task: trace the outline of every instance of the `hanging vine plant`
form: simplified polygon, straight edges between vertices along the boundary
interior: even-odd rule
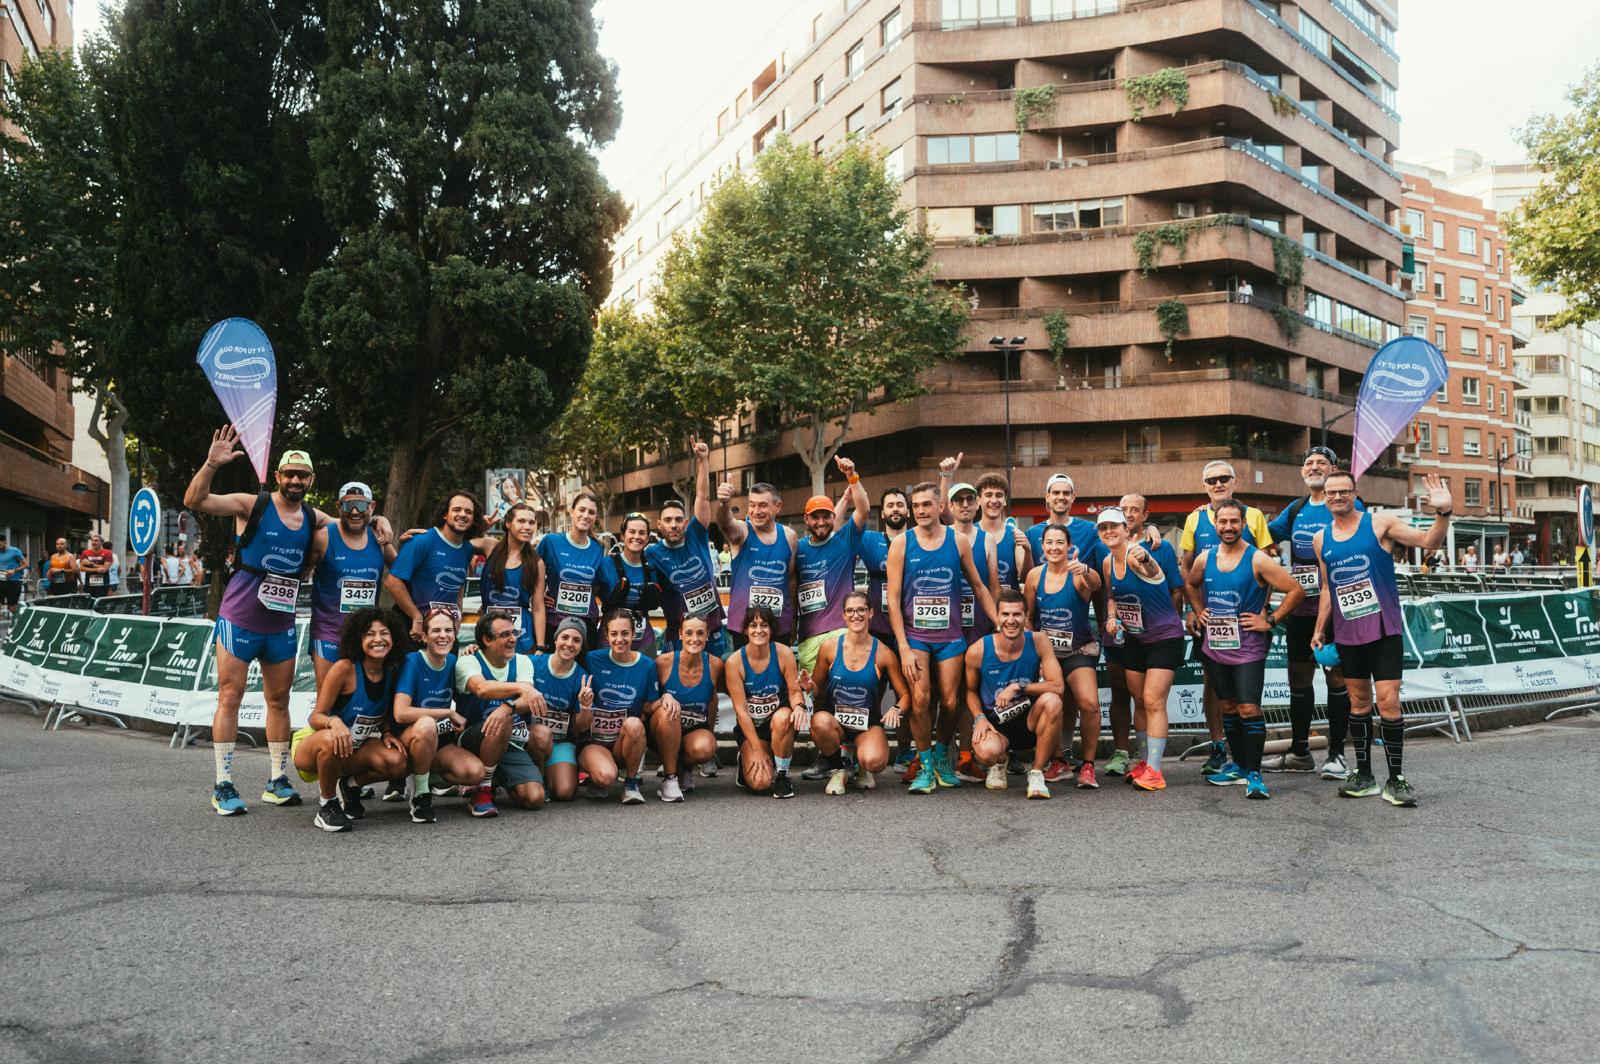
[[[1303,332],[1303,321],[1294,309],[1303,299],[1304,266],[1305,256],[1304,249],[1299,243],[1276,235],[1273,239],[1274,272],[1276,279],[1283,288],[1284,303],[1273,309],[1274,319],[1281,333],[1292,346]]]
[[[1131,120],[1139,123],[1147,110],[1153,110],[1170,99],[1174,106],[1173,115],[1181,112],[1188,103],[1190,86],[1188,75],[1179,68],[1169,67],[1147,74],[1124,78],[1124,93],[1132,109]]]
[[[1043,322],[1047,337],[1049,349],[1054,363],[1059,373],[1063,370],[1064,356],[1068,346],[1070,330],[1070,324],[1064,311],[1057,310],[1051,312],[1044,317]]]
[[[1281,92],[1270,92],[1269,97],[1273,111],[1280,116],[1286,116],[1296,113],[1299,109],[1298,104],[1286,94]]]
[[[1173,298],[1164,300],[1158,304],[1155,311],[1159,331],[1166,341],[1165,348],[1165,355],[1169,363],[1173,360],[1173,343],[1178,337],[1188,335],[1190,330],[1189,318],[1187,306],[1180,299]]]
[[[1053,109],[1056,91],[1054,85],[1048,84],[1041,86],[1015,89],[1013,93],[1014,110],[1017,134],[1024,134],[1032,120],[1046,115]]]
[[[1142,275],[1149,276],[1157,267],[1157,258],[1162,245],[1175,248],[1180,263],[1186,258],[1188,241],[1192,235],[1206,229],[1217,228],[1237,223],[1237,216],[1225,214],[1178,222],[1171,222],[1135,233],[1133,241],[1137,265]]]

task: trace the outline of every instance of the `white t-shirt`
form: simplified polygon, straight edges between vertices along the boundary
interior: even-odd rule
[[[466,692],[468,680],[473,677],[484,677],[483,664],[488,664],[485,657],[480,664],[480,655],[461,655],[458,659],[455,670],[454,681],[457,692]],[[530,656],[523,654],[515,654],[513,660],[516,667],[516,682],[532,683],[534,679],[534,666]],[[499,668],[489,665],[489,673],[495,681],[505,682],[509,673],[511,661],[507,665]]]

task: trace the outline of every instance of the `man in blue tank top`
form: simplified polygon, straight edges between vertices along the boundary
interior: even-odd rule
[[[430,609],[451,609],[459,621],[465,588],[474,552],[491,550],[495,542],[485,537],[481,506],[476,496],[469,491],[457,490],[447,496],[434,526],[406,540],[383,582],[394,600],[395,608],[410,620],[412,638],[419,642],[423,639],[423,618]]]
[[[313,591],[310,626],[315,676],[318,685],[339,656],[339,641],[344,621],[355,611],[376,605],[384,567],[395,560],[396,552],[392,545],[380,545],[375,534],[368,528],[373,515],[374,499],[372,489],[364,483],[352,481],[341,487],[337,501],[338,521],[317,530],[313,537],[303,577],[312,579]]]
[[[835,502],[824,495],[813,496],[806,505],[805,522],[809,533],[796,547],[797,661],[802,672],[812,672],[822,641],[844,629],[843,608],[845,596],[854,589],[855,561],[870,502],[851,459],[835,455],[835,463],[847,480],[846,516],[841,522]]]
[[[1396,545],[1431,552],[1443,545],[1454,503],[1450,491],[1436,473],[1425,476],[1428,500],[1438,516],[1427,530],[1414,528],[1393,514],[1361,512],[1355,509],[1355,480],[1348,472],[1335,471],[1325,479],[1324,494],[1333,521],[1314,537],[1314,550],[1319,562],[1323,593],[1312,641],[1314,651],[1325,644],[1323,633],[1330,622],[1351,699],[1350,735],[1356,759],[1356,769],[1339,793],[1346,797],[1363,797],[1381,793],[1371,770],[1370,753],[1373,705],[1378,708],[1388,774],[1381,796],[1395,806],[1415,806],[1417,793],[1401,772],[1405,728],[1400,704],[1404,625],[1391,552]]]
[[[1218,503],[1212,513],[1220,543],[1199,552],[1186,580],[1186,594],[1207,640],[1208,651],[1204,661],[1206,679],[1220,704],[1231,761],[1206,779],[1214,785],[1244,784],[1246,798],[1263,799],[1271,797],[1260,775],[1266,728],[1260,706],[1270,634],[1301,602],[1305,591],[1287,570],[1263,552],[1244,542],[1244,505],[1231,498]],[[1275,609],[1269,608],[1269,593],[1274,590],[1285,596]]]
[[[295,607],[301,575],[313,534],[331,519],[303,501],[315,477],[310,455],[292,449],[281,455],[276,474],[276,490],[265,496],[252,493],[213,494],[211,485],[217,471],[241,455],[237,431],[230,425],[214,433],[205,461],[185,490],[184,507],[197,512],[234,519],[238,560],[227,582],[217,622],[215,654],[219,691],[212,729],[215,777],[211,802],[218,815],[238,815],[248,811],[231,778],[239,711],[251,661],[259,661],[266,708],[266,732],[270,760],[269,781],[262,800],[281,806],[299,805],[302,800],[289,781],[291,734],[288,705],[296,652]],[[376,526],[380,542],[388,542],[393,532],[381,518]]]
[[[1027,799],[1050,799],[1044,769],[1057,750],[1063,721],[1065,682],[1049,637],[1043,633],[1025,630],[1026,598],[1013,588],[1001,588],[996,598],[998,617],[994,633],[985,636],[965,651],[966,702],[973,721],[973,756],[984,769],[1005,763],[1011,750],[1033,753],[1033,767],[1027,772]],[[998,776],[989,789],[1004,789],[1004,777]]]
[[[662,505],[656,521],[660,539],[645,548],[644,557],[660,576],[661,606],[666,623],[664,634],[667,649],[681,649],[681,623],[686,616],[702,617],[708,623],[707,651],[721,658],[727,654],[724,626],[725,613],[716,584],[716,571],[712,563],[708,531],[713,518],[711,498],[709,446],[697,438],[692,441],[696,467],[696,487],[691,517],[680,499],[667,499]]]
[[[737,650],[747,643],[744,631],[746,614],[753,606],[766,605],[778,619],[778,631],[773,634],[773,643],[791,643],[794,630],[797,537],[790,529],[776,521],[782,505],[778,490],[769,483],[754,483],[747,496],[748,517],[742,522],[734,520],[730,506],[734,491],[731,481],[719,483],[716,520],[733,555],[727,626],[730,633],[729,650]]]

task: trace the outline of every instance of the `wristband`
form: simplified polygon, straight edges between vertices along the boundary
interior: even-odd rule
[[[851,485],[859,484],[861,477],[857,474],[853,473],[847,477],[847,483]]]
[[[939,477],[947,479],[954,475],[952,472],[947,472],[942,470],[938,473]]]
[[[1436,511],[1436,516],[1451,516],[1453,513],[1453,508],[1448,510],[1442,510]]]

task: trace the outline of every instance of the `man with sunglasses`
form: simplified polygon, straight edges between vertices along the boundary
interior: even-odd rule
[[[1207,502],[1187,515],[1179,543],[1181,569],[1186,578],[1196,557],[1200,552],[1219,546],[1222,542],[1215,523],[1215,508],[1224,500],[1233,497],[1236,479],[1234,468],[1227,461],[1215,460],[1204,465],[1202,479],[1207,495]],[[1221,706],[1207,682],[1203,704],[1211,744],[1207,760],[1202,768],[1203,774],[1209,776],[1219,773],[1228,761]],[[1244,506],[1244,542],[1266,551],[1273,543],[1265,515],[1256,507]],[[1195,614],[1191,612],[1186,617],[1196,655],[1203,655],[1203,632],[1198,628]]]
[[[1335,451],[1325,446],[1312,446],[1303,455],[1301,475],[1309,493],[1285,507],[1267,527],[1276,541],[1287,541],[1292,575],[1305,591],[1305,598],[1287,619],[1287,650],[1291,729],[1291,746],[1286,752],[1264,759],[1264,771],[1310,772],[1316,767],[1309,748],[1311,722],[1315,714],[1315,690],[1313,684],[1316,666],[1311,644],[1322,592],[1320,569],[1313,547],[1315,536],[1326,528],[1333,518],[1325,500],[1325,482],[1338,465]],[[1323,669],[1327,688],[1328,752],[1320,774],[1324,779],[1344,781],[1349,773],[1344,757],[1351,701],[1342,672],[1337,666]],[[1332,629],[1322,632],[1324,642],[1332,642]],[[1364,511],[1364,504],[1356,497],[1354,507],[1357,512]]]
[[[338,494],[338,522],[318,529],[313,537],[304,574],[312,580],[313,592],[310,625],[315,676],[318,684],[339,658],[339,641],[345,619],[352,612],[376,605],[384,570],[397,556],[393,545],[382,545],[370,529],[374,500],[372,489],[363,482],[346,482]]]
[[[211,802],[218,815],[234,816],[248,811],[231,778],[238,717],[250,662],[259,661],[266,707],[266,732],[270,760],[269,779],[262,800],[280,806],[298,805],[303,800],[289,781],[290,751],[289,695],[296,655],[295,612],[301,574],[313,535],[332,519],[303,501],[315,478],[310,456],[302,450],[287,450],[278,461],[275,492],[214,494],[211,487],[216,472],[242,454],[237,430],[231,424],[215,432],[205,460],[186,489],[183,506],[197,512],[235,519],[236,560],[225,588],[216,626],[215,654],[219,691],[211,732],[216,776]],[[393,532],[381,518],[375,526],[380,542],[389,542]]]

